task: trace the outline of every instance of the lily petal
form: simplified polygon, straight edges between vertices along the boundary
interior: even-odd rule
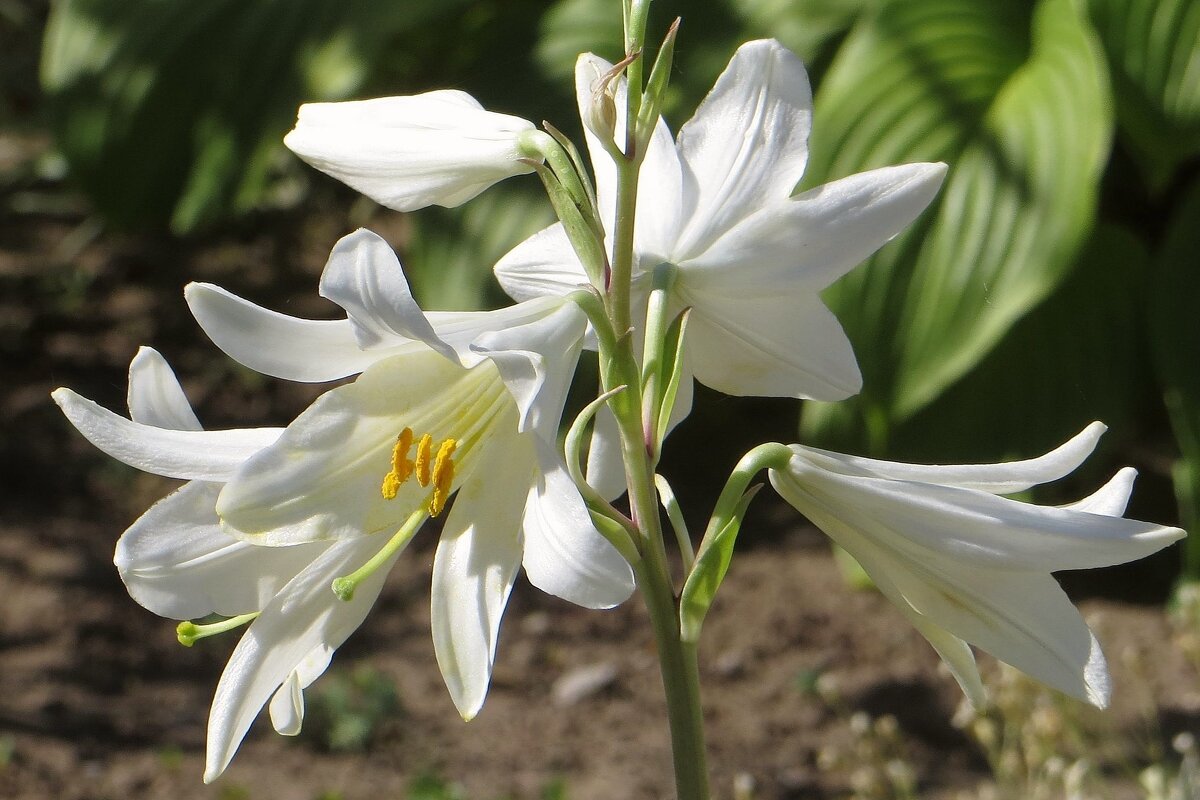
[[[305,707],[303,691],[326,670],[333,656],[334,649],[321,642],[302,659],[300,664],[288,677],[272,697],[268,707],[272,725],[279,734],[289,736],[298,735],[301,731]]]
[[[931,204],[943,181],[948,167],[940,163],[916,163],[873,170],[831,182],[789,199],[763,205],[717,238],[704,250],[688,254],[679,262],[688,272],[689,284],[712,292],[752,294],[768,292],[821,291],[907,228]]]
[[[369,349],[417,340],[448,358],[457,360],[458,356],[435,332],[431,324],[413,296],[397,256],[388,243],[376,234],[366,229],[360,229],[339,240],[332,250],[320,282],[320,294],[344,308],[353,326],[360,348]]]
[[[693,292],[681,273],[678,289],[682,304],[694,306],[689,325],[689,362],[698,381],[729,395],[791,397],[827,400],[843,400],[861,390],[862,380],[850,343],[839,322],[814,293],[750,296],[738,294],[712,295]]]
[[[1140,521],[1020,502],[983,492],[953,486],[838,475],[794,462],[789,468],[811,504],[822,504],[876,541],[887,541],[892,550],[903,551],[916,562],[935,557],[949,557],[962,564],[986,568],[1048,572],[1069,569],[1088,569],[1132,561],[1156,552],[1184,535],[1181,530]]]
[[[480,336],[472,346],[472,350],[487,357],[495,364],[517,405],[519,413],[519,431],[534,430],[547,441],[555,441],[567,393],[581,349],[587,322],[583,312],[572,303],[566,302],[559,305],[543,317],[520,325],[500,329]]]
[[[238,541],[222,531],[214,509],[221,485],[194,480],[152,506],[119,538],[113,560],[132,598],[159,616],[180,620],[195,619],[214,613],[230,617],[261,610],[278,591],[327,547],[323,544],[275,548],[258,547]]]
[[[775,40],[760,40],[741,45],[692,119],[681,128],[677,143],[683,166],[683,196],[689,201],[684,210],[686,225],[678,238],[674,255],[678,260],[707,249],[711,243],[731,229],[747,211],[768,202],[787,198],[803,174],[807,160],[813,97],[802,61]]]
[[[533,474],[534,459],[526,439],[520,439],[512,448],[491,448],[460,488],[434,557],[431,597],[432,632],[437,662],[456,708],[465,720],[473,719],[483,705],[490,680],[501,619],[521,562],[521,522],[525,496]]]
[[[382,539],[366,537],[332,545],[289,583],[272,600],[248,628],[232,654],[218,684],[210,713],[204,782],[211,783],[225,770],[253,721],[267,701],[313,650],[322,645],[335,650],[362,623],[382,588],[385,579],[399,552],[359,584],[350,601],[339,601],[331,592],[329,582],[358,568],[383,545]]]
[[[174,373],[164,358],[153,348],[142,346],[130,363],[127,399],[131,420],[138,423],[174,430],[203,430]]]
[[[571,245],[561,223],[555,223],[531,236],[502,257],[494,267],[494,274],[506,293],[518,302],[538,297],[551,296],[562,297],[588,284],[589,280]]]
[[[362,371],[381,356],[362,351],[358,345],[353,327],[349,320],[321,321],[296,318],[265,309],[211,284],[191,283],[185,289],[185,297],[194,316],[208,337],[225,353],[246,367],[269,376],[301,382],[322,382],[340,379]]]
[[[246,459],[274,442],[282,432],[279,428],[240,429],[219,431],[171,430],[137,423],[115,414],[68,389],[59,388],[51,395],[71,423],[96,447],[116,459],[143,471],[174,478],[220,481],[227,480]]]
[[[1039,457],[1031,459],[991,464],[949,465],[928,465],[883,461],[797,445],[792,448],[798,455],[825,470],[848,476],[876,477],[900,481],[911,481],[952,486],[997,494],[1009,494],[1026,490],[1034,486],[1055,481],[1073,472],[1091,455],[1107,427],[1097,420],[1089,424],[1078,434],[1057,448]],[[1116,491],[1133,477],[1122,471],[1120,483],[1112,483],[1100,491]],[[1079,511],[1092,510],[1080,506]]]
[[[531,583],[546,592],[587,608],[608,608],[618,605],[630,596],[634,587],[632,569],[615,548],[596,531],[582,498],[553,448],[541,439],[535,439],[541,473],[529,492],[523,523],[525,539],[523,565]]]

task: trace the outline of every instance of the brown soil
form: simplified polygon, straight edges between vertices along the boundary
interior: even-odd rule
[[[344,675],[365,663],[396,685],[402,710],[381,723],[367,749],[333,753],[312,736],[284,740],[259,721],[225,777],[212,787],[200,783],[207,705],[235,633],[184,649],[176,643],[172,624],[139,608],[127,597],[110,560],[120,530],[173,484],[114,464],[77,436],[49,401],[50,389],[65,384],[111,408],[123,408],[127,362],[141,343],[156,346],[172,361],[207,425],[283,423],[306,405],[318,390],[262,380],[230,365],[191,323],[180,290],[188,280],[211,280],[293,314],[332,315],[335,309],[315,299],[316,277],[332,242],[349,227],[343,215],[259,218],[217,236],[189,240],[91,235],[87,216],[70,207],[0,217],[1,479],[4,488],[0,556],[0,797],[24,800],[95,798],[269,798],[297,800],[403,797],[416,776],[435,773],[461,784],[472,799],[534,798],[559,779],[571,800],[666,798],[672,795],[663,701],[647,620],[636,599],[611,612],[585,612],[520,584],[506,618],[491,694],[480,718],[466,725],[456,716],[435,668],[427,621],[432,532],[402,561],[367,623],[336,656],[334,671]],[[849,742],[848,715],[855,710],[896,715],[926,798],[947,798],[974,787],[989,774],[977,747],[949,723],[960,697],[929,648],[877,594],[846,589],[821,538],[786,509],[765,499],[754,516],[707,629],[701,655],[714,786],[719,797],[731,797],[736,775],[751,775],[760,799],[846,797],[847,771],[817,769],[818,751]],[[1138,758],[1134,738],[1200,728],[1200,685],[1171,644],[1160,608],[1088,599],[1085,612],[1102,615],[1101,638],[1115,663],[1116,707],[1099,722],[1130,760]],[[793,425],[791,404],[741,405],[709,396],[735,445],[703,445],[702,467],[719,474],[765,423]],[[553,684],[565,674],[596,664],[610,666],[616,677],[600,690],[566,707],[554,700]],[[839,679],[845,706],[834,707],[803,687],[819,672]],[[713,489],[702,473],[680,493],[702,505]],[[402,232],[394,215],[372,219],[372,226],[395,242]],[[693,425],[678,432],[697,449],[707,433]],[[1147,664],[1148,675],[1130,676],[1128,663]]]

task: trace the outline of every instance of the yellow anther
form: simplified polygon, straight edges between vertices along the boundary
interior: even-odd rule
[[[451,491],[455,470],[453,455],[458,444],[455,439],[446,439],[441,442],[434,462],[432,480],[434,487],[428,506],[430,515],[435,517],[439,515],[443,509]]]
[[[385,475],[381,488],[381,492],[384,499],[390,500],[395,498],[401,485],[412,475],[414,468],[414,462],[406,457],[412,445],[413,435],[411,428],[405,427],[398,436],[391,455],[391,471]]]
[[[426,432],[421,438],[418,443],[414,466],[416,477],[419,484],[424,487],[429,485],[431,481],[431,464],[432,436]]]

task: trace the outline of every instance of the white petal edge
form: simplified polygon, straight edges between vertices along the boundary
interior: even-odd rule
[[[164,358],[153,348],[142,346],[130,363],[127,398],[131,421],[151,426],[175,430],[202,430],[201,426],[174,373]]]
[[[812,93],[802,61],[775,40],[761,40],[741,44],[692,119],[679,130],[678,147],[683,167],[684,226],[672,255],[677,263],[706,248],[748,214],[767,203],[788,198],[805,170],[812,113]]]
[[[856,266],[913,223],[935,197],[946,175],[945,163],[917,163],[879,169],[850,176],[787,199],[767,204],[737,223],[703,251],[689,254],[678,262],[693,286],[720,293],[762,294],[803,291],[819,292]]]
[[[1079,433],[1058,447],[1039,457],[1024,460],[986,464],[956,465],[930,465],[883,461],[797,445],[792,446],[793,451],[824,469],[850,476],[865,476],[954,486],[997,494],[1008,494],[1026,490],[1034,486],[1055,481],[1073,472],[1091,455],[1108,426],[1097,421],[1089,424]]]
[[[694,307],[689,323],[689,363],[698,381],[714,389],[735,396],[794,397],[821,400],[842,400],[861,390],[862,378],[850,343],[836,317],[827,309],[817,295],[808,293],[750,296],[694,292],[681,274],[678,291],[680,302]]]
[[[541,473],[529,492],[523,521],[524,541],[523,565],[530,582],[541,590],[586,608],[602,609],[618,605],[630,596],[634,588],[632,569],[615,548],[596,530],[580,495],[557,455],[547,443],[536,439]]]
[[[561,223],[555,223],[529,237],[502,257],[494,267],[494,273],[501,286],[508,295],[518,302],[546,296],[562,297],[589,283],[587,276],[573,249]]]
[[[483,705],[489,685],[502,616],[521,563],[521,525],[524,501],[534,470],[534,459],[525,436],[507,447],[491,447],[458,492],[434,557],[431,596],[431,623],[436,660],[457,711],[466,721],[474,718]]]
[[[196,619],[213,613],[232,616],[261,610],[275,594],[327,547],[323,544],[273,548],[253,546],[237,540],[222,531],[214,508],[221,484],[193,481],[154,504],[118,539],[113,560],[133,600],[160,616],[179,620]]]
[[[208,337],[224,352],[242,365],[268,376],[301,382],[322,382],[340,379],[362,371],[381,356],[363,351],[359,348],[350,320],[311,320],[296,318],[265,309],[211,284],[191,283],[185,289],[185,297],[192,313]]]
[[[241,429],[218,431],[176,431],[140,424],[119,416],[68,389],[61,388],[52,393],[52,397],[69,420],[94,446],[114,458],[140,470],[168,477],[214,481],[227,481],[246,459],[273,443],[282,434],[282,429],[274,428]]]

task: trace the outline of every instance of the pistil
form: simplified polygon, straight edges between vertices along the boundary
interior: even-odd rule
[[[228,631],[249,623],[259,616],[260,611],[236,616],[215,623],[199,624],[189,621],[180,622],[176,629],[177,638],[180,644],[187,647],[192,647],[197,640]]]

